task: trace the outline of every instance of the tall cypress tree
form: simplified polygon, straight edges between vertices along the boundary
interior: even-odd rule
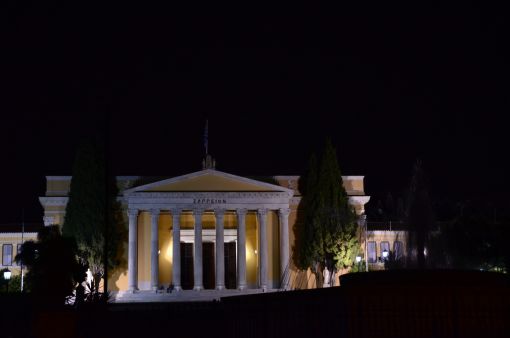
[[[416,257],[417,267],[421,269],[426,267],[425,249],[429,238],[429,234],[435,225],[435,218],[432,205],[429,194],[424,170],[423,170],[421,161],[417,160],[414,166],[414,170],[410,186],[408,199],[407,222],[410,228],[410,238],[408,246],[408,255],[413,258]]]
[[[105,164],[105,153],[102,144],[99,139],[92,139],[84,141],[77,151],[74,163],[69,196],[63,228],[63,236],[75,237],[81,257],[87,261],[97,287],[105,272],[104,261],[107,254],[108,271],[119,263],[118,254],[120,242],[124,236],[119,204],[116,199],[118,193],[115,178],[107,174]],[[108,239],[108,245],[105,253],[105,234]]]
[[[313,156],[310,160],[310,164],[306,174],[303,178],[304,184],[303,198],[304,220],[301,225],[303,237],[301,241],[302,245],[299,250],[300,256],[300,268],[310,268],[316,275],[316,281],[320,281],[323,269],[327,267],[331,272],[351,266],[359,247],[357,236],[356,216],[352,208],[348,203],[348,197],[344,187],[337,159],[336,152],[331,142],[327,141],[321,160],[319,170],[317,171],[317,162]]]

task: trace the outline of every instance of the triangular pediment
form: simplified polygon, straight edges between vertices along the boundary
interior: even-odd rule
[[[188,191],[193,192],[226,192],[230,191],[255,192],[288,192],[292,193],[292,190],[285,188],[281,186],[263,182],[210,169],[206,169],[198,172],[159,181],[125,190],[125,193],[136,192],[184,192]]]

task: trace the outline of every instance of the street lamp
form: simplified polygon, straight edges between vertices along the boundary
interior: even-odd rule
[[[389,253],[385,248],[385,251],[384,249],[382,253],[383,259],[384,260],[386,260],[388,257]]]
[[[9,279],[10,281],[11,275],[11,271],[7,269],[3,274],[4,280],[8,281],[7,282],[6,284],[7,292],[8,294]]]
[[[357,255],[355,259],[356,262],[358,267],[358,272],[360,272],[360,263],[362,259],[363,258],[359,255]]]

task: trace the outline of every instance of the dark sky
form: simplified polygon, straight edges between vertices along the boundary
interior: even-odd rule
[[[389,10],[376,15],[356,16],[338,15],[227,19],[219,16],[182,17],[157,15],[95,16],[75,8],[62,8],[56,5],[19,7],[12,1],[1,10],[0,119],[0,150],[3,185],[0,223],[17,221],[23,207],[29,221],[40,221],[42,212],[36,197],[44,193],[45,175],[70,175],[75,146],[87,134],[102,133],[108,125],[110,164],[117,174],[174,176],[200,170],[203,153],[202,137],[205,117],[209,118],[209,145],[219,170],[241,175],[302,174],[310,152],[321,148],[326,137],[330,137],[337,149],[343,175],[365,175],[366,194],[379,196],[390,190],[397,196],[409,184],[413,163],[417,157],[422,159],[434,198],[455,200],[476,197],[504,204],[509,203],[506,160],[508,155],[505,116],[509,111],[509,59],[506,53],[508,22],[498,9],[474,8],[407,15]]]

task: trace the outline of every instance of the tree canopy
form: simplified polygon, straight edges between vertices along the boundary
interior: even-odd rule
[[[307,170],[300,180],[302,194],[303,220],[299,224],[297,252],[298,256],[297,263],[300,269],[312,268],[315,273],[319,273],[326,266],[331,270],[336,270],[346,268],[352,265],[353,260],[359,249],[359,244],[357,238],[357,227],[355,214],[348,202],[348,197],[344,187],[336,155],[336,151],[330,141],[327,140],[319,165],[315,156],[311,156]]]
[[[71,296],[77,285],[85,280],[87,267],[86,264],[78,259],[78,249],[74,239],[63,237],[58,226],[53,226],[45,227],[40,230],[37,237],[37,242],[28,241],[22,244],[20,252],[15,259],[17,263],[26,266],[28,271],[25,280],[25,288],[39,298],[44,300],[45,302],[60,305],[64,304],[66,297]]]
[[[417,268],[424,268],[426,264],[425,255],[425,251],[431,230],[435,228],[435,217],[428,189],[425,173],[423,169],[421,161],[417,160],[414,166],[413,175],[411,181],[408,200],[407,221],[409,225],[410,229],[408,249],[408,254],[413,260],[416,257]]]
[[[88,139],[78,148],[73,168],[69,199],[67,206],[63,228],[63,235],[75,238],[80,252],[88,263],[96,283],[104,276],[105,269],[104,264],[106,251],[108,270],[119,264],[118,253],[124,234],[122,223],[121,208],[116,199],[118,193],[115,178],[108,174],[106,166],[106,156],[101,139]]]

